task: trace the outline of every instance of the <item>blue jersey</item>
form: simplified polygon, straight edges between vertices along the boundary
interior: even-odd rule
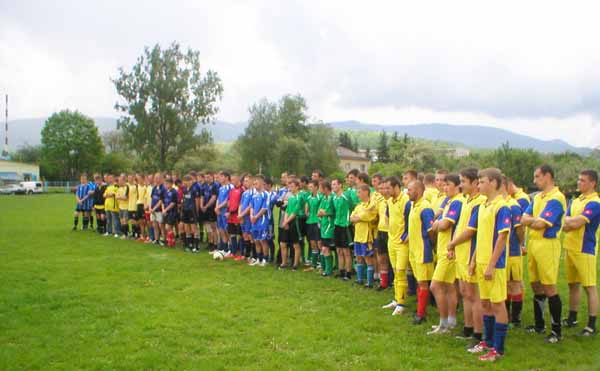
[[[203,184],[202,184],[198,182],[194,182],[191,187],[191,189],[194,193],[194,198],[197,198],[202,196],[204,192],[203,188]]]
[[[266,191],[258,192],[257,190],[252,196],[251,201],[251,205],[254,215],[258,214],[261,210],[265,210],[262,216],[258,218],[252,226],[253,230],[259,231],[267,229],[269,224],[268,209],[269,211],[268,204],[270,194]]]
[[[219,188],[218,183],[214,182],[209,184],[204,184],[203,189],[203,201],[205,206],[206,206],[212,196],[218,196]]]
[[[233,184],[228,184],[220,187],[218,193],[217,199],[217,203],[220,204],[228,200],[230,190],[233,188]],[[221,211],[226,212],[227,210],[227,206],[221,208]]]
[[[160,201],[164,201],[167,190],[164,184],[162,184],[158,186],[153,186],[151,192],[151,208],[154,208]]]
[[[92,194],[94,190],[94,187],[89,183],[85,183],[87,184],[81,184],[77,187],[76,192],[77,197],[81,200],[82,199],[86,197],[88,198],[86,199],[81,204],[81,208],[84,209],[91,209],[93,206],[93,198]]]
[[[279,201],[283,202],[288,192],[287,188],[286,187],[282,187],[277,191],[273,200],[273,204],[275,204]],[[279,211],[279,219],[282,220],[283,218],[283,214],[284,210],[280,206]]]
[[[197,208],[195,203],[197,196],[197,191],[193,186],[188,189],[189,188],[183,188],[182,209],[185,211],[193,211]]]
[[[242,193],[240,201],[240,211],[243,212],[251,206],[251,202],[254,194],[256,191],[252,188],[247,190],[246,190]],[[250,213],[249,213],[242,218],[244,219],[240,221],[241,224],[246,226],[249,227],[251,226],[250,215]]]
[[[272,222],[273,224],[274,216],[273,211],[275,204],[275,200],[277,195],[276,191],[273,190],[269,192],[265,191],[267,192],[267,204],[268,218],[271,224]]]
[[[164,206],[165,208],[171,204],[175,204],[172,208],[167,211],[168,214],[174,213],[178,210],[177,209],[178,191],[174,188],[172,188],[167,191],[166,192],[164,200]]]

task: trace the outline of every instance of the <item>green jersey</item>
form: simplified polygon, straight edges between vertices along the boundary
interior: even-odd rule
[[[347,198],[349,202],[349,209],[351,213],[360,202],[357,192],[355,188],[351,187],[352,188],[347,188],[344,192],[344,194]]]
[[[306,199],[306,203],[308,206],[308,213],[306,221],[306,224],[315,224],[319,222],[318,212],[320,205],[321,200],[323,196],[318,194],[314,195],[309,193]]]
[[[321,197],[318,209],[324,211],[326,215],[319,218],[321,238],[326,239],[332,239],[334,236],[334,216],[333,197],[333,193],[328,196],[324,195]]]
[[[307,191],[302,189],[298,192],[297,196],[299,200],[299,211],[298,216],[301,217],[305,217],[305,206],[307,199],[307,197],[311,194]]]
[[[335,213],[334,224],[336,226],[344,227],[348,227],[350,224],[349,218],[351,210],[351,203],[349,199],[343,192],[340,196],[333,194],[333,204]]]

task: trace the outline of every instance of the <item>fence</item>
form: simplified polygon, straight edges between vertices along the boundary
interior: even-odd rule
[[[79,183],[75,181],[42,181],[44,192],[49,193],[72,193]]]

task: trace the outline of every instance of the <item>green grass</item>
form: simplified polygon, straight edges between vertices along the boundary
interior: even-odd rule
[[[72,195],[43,195],[27,197],[10,196],[0,198],[0,369],[158,369],[263,370],[267,369],[464,370],[488,369],[499,370],[591,370],[600,368],[599,338],[583,339],[575,337],[577,330],[566,330],[564,343],[557,345],[545,345],[542,337],[525,334],[522,330],[510,330],[507,342],[507,357],[494,365],[485,365],[464,351],[464,344],[450,336],[430,338],[425,335],[425,329],[438,320],[433,314],[426,328],[411,325],[409,316],[393,317],[378,307],[391,299],[391,292],[379,293],[362,289],[331,279],[324,279],[315,274],[246,266],[232,261],[215,262],[205,253],[194,255],[133,242],[102,237],[90,232],[71,232],[73,201]],[[525,323],[531,323],[530,290],[523,315]],[[566,286],[561,284],[566,313]],[[414,297],[407,304],[414,309]]]

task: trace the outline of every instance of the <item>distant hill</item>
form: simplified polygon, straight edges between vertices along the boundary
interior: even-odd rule
[[[506,130],[492,127],[482,126],[439,124],[439,123],[411,125],[384,125],[363,123],[356,121],[340,121],[328,123],[334,128],[340,130],[365,131],[384,131],[391,133],[397,131],[400,135],[407,134],[408,136],[452,143],[459,143],[469,148],[490,149],[496,148],[507,142],[514,148],[529,148],[546,153],[558,153],[568,151],[584,154],[589,154],[593,149],[573,146],[562,140],[542,140],[519,134]]]
[[[496,148],[506,142],[516,148],[531,148],[544,153],[558,153],[568,151],[584,154],[590,153],[592,149],[573,146],[562,140],[542,140],[512,132],[507,130],[484,126],[456,125],[434,123],[430,124],[406,125],[391,125],[369,124],[356,121],[338,121],[328,123],[336,130],[369,131],[379,132],[383,130],[389,133],[398,132],[401,136],[405,133],[410,136],[429,140],[453,143],[471,148],[490,149]],[[9,121],[9,145],[13,150],[25,144],[35,145],[40,143],[40,133],[46,118],[34,118]],[[216,123],[208,126],[212,133],[215,142],[231,142],[244,132],[247,123],[231,123],[217,120]],[[116,118],[106,117],[96,117],[94,119],[101,133],[116,129]],[[4,135],[3,131],[1,135],[3,141]],[[204,126],[199,126],[199,131]]]

